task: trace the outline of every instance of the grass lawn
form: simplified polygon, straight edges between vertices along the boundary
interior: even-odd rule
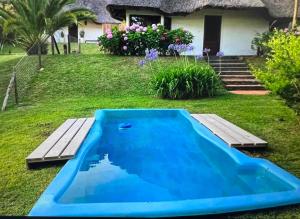
[[[72,117],[78,117],[91,116],[96,109],[107,108],[184,108],[193,113],[215,113],[231,121],[271,143],[270,147],[265,150],[246,152],[252,156],[267,158],[300,178],[300,118],[295,115],[294,111],[287,107],[281,99],[275,96],[243,96],[227,94],[213,98],[195,100],[177,101],[162,100],[157,98],[149,88],[149,79],[151,75],[148,71],[137,66],[139,58],[109,56],[98,53],[95,45],[89,45],[83,48],[84,55],[50,56],[46,59],[44,71],[38,73],[32,81],[25,100],[20,108],[12,107],[0,115],[0,215],[26,215],[44,190],[61,168],[61,166],[51,167],[32,171],[26,170],[25,157],[53,132],[65,119]],[[230,217],[253,218],[285,218],[300,218],[300,206],[282,208],[228,216]],[[9,73],[8,63],[12,63],[16,60],[11,56],[1,55],[0,60],[0,93],[5,90]]]

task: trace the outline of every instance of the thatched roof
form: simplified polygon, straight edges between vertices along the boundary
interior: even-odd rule
[[[107,9],[108,0],[76,0],[76,2],[70,7],[84,7],[89,9],[95,13],[97,17],[96,22],[99,23],[103,23],[114,24],[119,23],[121,22],[117,20],[111,17],[111,16]]]
[[[268,9],[271,16],[277,18],[289,18],[293,16],[294,4],[294,0],[261,0],[265,5]],[[300,4],[299,6],[299,13],[300,11]],[[299,18],[300,16],[300,12],[298,16]]]
[[[229,8],[236,9],[251,8],[255,8],[268,9],[270,15],[277,18],[284,17],[291,17],[293,10],[293,0],[109,0],[108,7],[109,11],[112,12],[115,10],[127,8],[146,8],[156,10],[158,10],[163,13],[170,14],[191,13],[197,10],[205,8]]]

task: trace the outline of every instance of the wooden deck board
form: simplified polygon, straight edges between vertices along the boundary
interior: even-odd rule
[[[82,119],[78,119],[73,125],[64,135],[50,150],[44,157],[45,160],[50,159],[54,159],[59,158],[60,154],[62,153],[72,140],[73,138],[77,133],[83,125],[86,120],[85,118],[80,118]]]
[[[50,150],[61,138],[69,129],[76,121],[76,119],[68,119],[46,139],[43,143],[30,154],[26,159],[27,161],[42,160],[43,158]]]
[[[218,116],[214,114],[193,114],[192,117],[193,117],[209,129],[216,135],[229,145],[231,146],[238,147],[266,147],[268,143],[265,141],[244,130],[237,126]]]
[[[66,148],[60,156],[62,158],[71,158],[76,154],[80,147],[82,143],[86,137],[90,129],[94,123],[95,119],[96,118],[88,118],[83,125],[76,135],[69,144],[68,148],[67,146]]]

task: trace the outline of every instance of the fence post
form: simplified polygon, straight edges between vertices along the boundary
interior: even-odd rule
[[[42,67],[42,56],[41,58],[42,54],[41,48],[41,44],[42,43],[38,42],[38,55],[39,69],[38,69],[39,71]]]
[[[70,36],[68,33],[68,54],[72,53],[71,52],[71,43],[70,40],[71,42]]]
[[[14,84],[14,88],[15,96],[15,102],[17,106],[19,103],[18,86],[17,88],[17,73],[15,67],[13,68],[14,82],[13,80]]]

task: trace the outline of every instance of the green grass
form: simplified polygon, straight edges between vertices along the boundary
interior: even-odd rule
[[[264,150],[244,152],[252,156],[267,158],[300,178],[300,120],[291,109],[287,107],[281,99],[275,96],[243,96],[228,94],[209,99],[172,101],[157,99],[149,88],[150,71],[137,67],[138,58],[108,56],[97,53],[96,45],[90,45],[84,48],[84,54],[63,56],[49,56],[46,60],[44,71],[38,73],[32,81],[25,100],[20,108],[11,107],[5,112],[0,114],[0,215],[26,215],[44,190],[58,172],[62,166],[52,167],[30,171],[26,169],[25,157],[53,132],[66,118],[91,116],[96,109],[111,108],[184,108],[193,113],[215,113],[231,121],[271,143],[270,147]],[[229,216],[231,217],[252,218],[293,218],[300,217],[300,206],[296,206]],[[6,80],[9,72],[0,70],[1,92],[5,83],[1,80]],[[0,63],[0,69],[6,66],[10,59],[3,56]]]

